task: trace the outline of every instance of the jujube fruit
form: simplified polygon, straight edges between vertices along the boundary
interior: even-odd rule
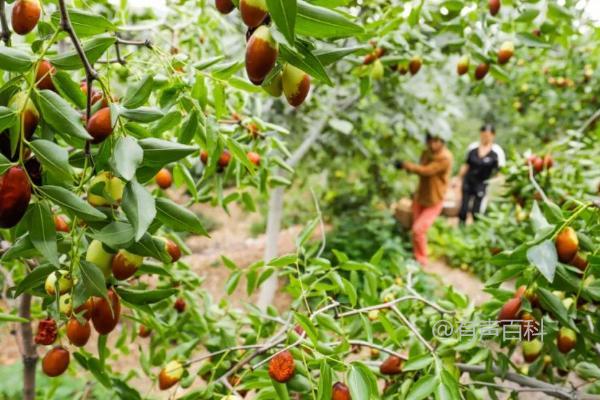
[[[283,92],[282,74],[283,73],[279,72],[266,84],[263,85],[263,89],[269,94],[274,97],[279,97],[281,96]]]
[[[535,340],[522,342],[522,350],[523,356],[526,362],[531,363],[535,361],[539,356],[543,348],[543,344],[540,340],[536,339]]]
[[[84,346],[88,341],[90,337],[91,333],[91,327],[88,321],[86,319],[82,325],[76,318],[72,317],[68,321],[66,329],[68,340],[74,345],[80,347]]]
[[[49,296],[56,296],[56,288],[58,287],[58,294],[64,294],[71,290],[73,286],[73,280],[71,276],[68,271],[64,270],[61,270],[50,273],[46,278],[44,287],[46,292]]]
[[[349,389],[345,384],[341,382],[338,382],[333,385],[332,390],[332,400],[351,400],[350,390]]]
[[[493,16],[497,15],[501,7],[501,1],[499,0],[489,0],[488,2],[488,6],[490,14]]]
[[[422,66],[422,59],[418,56],[414,56],[410,59],[409,64],[409,70],[412,75],[416,75],[420,70]]]
[[[53,218],[56,231],[59,232],[68,233],[70,230],[68,225],[62,216],[58,215],[54,215]]]
[[[167,252],[170,256],[171,258],[171,262],[175,262],[179,260],[181,257],[181,250],[177,244],[173,241],[169,239],[165,239],[165,248]]]
[[[115,277],[120,280],[125,280],[129,278],[135,274],[138,268],[142,265],[143,261],[143,257],[138,255],[134,254],[122,249],[118,251],[116,255],[113,257],[111,265],[112,272]]]
[[[377,59],[373,64],[372,66],[370,75],[373,80],[378,80],[382,79],[385,73],[384,67],[382,62],[380,61],[382,60]]]
[[[391,355],[387,359],[382,362],[379,368],[381,374],[386,375],[394,375],[402,373],[403,360],[397,356]]]
[[[94,297],[93,301],[92,318],[93,325],[96,331],[100,334],[108,334],[114,329],[119,321],[121,308],[118,295],[111,289],[107,293],[108,301],[104,298]]]
[[[68,367],[70,359],[70,355],[68,351],[60,346],[58,346],[48,351],[42,360],[42,369],[45,374],[50,377],[55,377],[61,375],[65,372]]]
[[[268,9],[265,0],[240,0],[239,7],[240,12],[243,22],[249,27],[256,27],[260,25],[265,19],[268,13]]]
[[[164,168],[162,168],[157,174],[155,177],[155,180],[158,186],[162,189],[166,189],[170,188],[173,182],[173,178],[171,173],[168,169]]]
[[[488,74],[490,66],[486,63],[480,63],[476,68],[475,72],[475,76],[476,80],[480,80],[484,79],[487,74]]]
[[[31,181],[34,185],[41,186],[43,183],[42,167],[40,162],[36,157],[32,157],[25,161],[25,169]]]
[[[56,74],[56,70],[48,60],[42,60],[38,65],[36,71],[36,76],[37,88],[40,90],[46,90],[57,91],[52,80],[52,75]]]
[[[72,304],[72,298],[70,293],[65,293],[59,297],[59,312],[64,315],[71,315],[73,309]]]
[[[4,174],[0,175],[0,228],[11,228],[18,224],[24,215],[28,207],[31,196],[31,186],[25,172],[21,167],[16,166],[8,169]]]
[[[18,0],[14,5],[12,11],[12,27],[15,33],[21,35],[25,35],[32,31],[37,25],[41,16],[41,6],[38,0]]]
[[[200,158],[202,163],[205,165],[208,163],[208,152],[206,150],[202,150],[200,153]]]
[[[470,61],[468,56],[464,56],[459,59],[459,60],[457,64],[457,71],[458,75],[463,75],[467,73],[469,71]]]
[[[138,335],[143,338],[146,338],[150,336],[152,332],[153,331],[144,325],[140,325],[139,329],[138,330]]]
[[[58,330],[56,321],[50,318],[42,320],[40,322],[39,320],[37,333],[34,340],[36,344],[41,345],[50,345],[56,341]]]
[[[228,166],[230,162],[231,158],[231,155],[229,151],[225,150],[221,153],[221,154],[218,160],[218,166],[222,168],[224,168]]]
[[[280,383],[286,383],[294,376],[295,372],[295,364],[294,359],[291,353],[286,350],[275,355],[269,362],[268,371],[271,378],[276,381]]]
[[[97,240],[93,240],[90,244],[86,253],[86,261],[95,264],[104,274],[105,278],[109,277],[112,271],[112,262],[115,255],[104,249],[103,243]]]
[[[557,347],[561,353],[566,354],[576,347],[577,339],[576,332],[569,328],[563,327],[559,330],[557,337]]]
[[[261,159],[259,154],[255,152],[248,152],[247,155],[248,160],[253,164],[256,166],[259,166],[260,164]]]
[[[94,105],[98,102],[102,100],[102,108],[108,107],[108,102],[106,98],[101,91],[98,90],[94,88],[92,88],[92,94],[91,103]],[[88,88],[87,83],[88,82],[84,81],[80,83],[80,88],[83,93],[87,98],[88,95]]]
[[[183,366],[177,361],[171,361],[165,365],[165,366],[160,372],[158,377],[159,385],[160,390],[166,390],[170,388],[176,384],[180,381],[183,375],[184,371]]]
[[[574,229],[570,227],[566,227],[558,234],[555,240],[555,244],[558,257],[561,262],[567,263],[573,259],[577,252],[579,248],[579,242],[576,233]]]
[[[570,260],[569,264],[577,268],[582,271],[582,272],[586,270],[589,264],[587,258],[583,255],[579,253],[576,253],[574,257]]]
[[[269,28],[263,25],[257,28],[251,37],[247,44],[245,58],[247,74],[251,82],[256,85],[260,85],[264,80],[275,65],[278,55],[278,44],[274,41],[270,32]]]
[[[507,64],[514,54],[514,46],[513,42],[507,41],[502,44],[498,52],[497,59],[498,57],[498,63],[501,65]]]
[[[175,302],[173,307],[178,313],[182,313],[185,311],[186,307],[186,303],[184,299],[180,298],[177,298]]]
[[[310,90],[310,76],[300,69],[290,64],[286,64],[283,69],[282,79],[283,91],[289,104],[295,107],[300,106],[305,100]]]
[[[231,0],[215,0],[215,5],[218,11],[223,14],[229,14],[235,7],[235,6]]]
[[[501,322],[506,321],[510,321],[518,319],[518,316],[522,301],[520,297],[514,298],[508,300],[503,306],[500,311],[498,315],[497,320]]]
[[[81,317],[86,319],[86,321],[90,319],[92,315],[93,305],[93,299],[94,298],[90,297],[82,304],[75,309],[75,314],[81,314]]]
[[[123,196],[124,186],[125,186],[122,180],[106,171],[99,174],[90,181],[87,199],[92,206],[99,207],[117,204],[121,202]]]
[[[543,159],[543,164],[545,169],[550,169],[554,165],[554,161],[552,155],[550,154],[546,154]]]
[[[110,108],[102,108],[92,115],[87,124],[87,131],[93,137],[92,144],[98,144],[104,141],[107,137],[111,135],[113,131]]]

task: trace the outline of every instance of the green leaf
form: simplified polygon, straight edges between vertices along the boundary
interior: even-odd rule
[[[242,275],[242,271],[241,270],[237,270],[232,273],[227,281],[225,285],[226,293],[230,296],[235,290],[238,285]]]
[[[134,109],[130,109],[119,106],[116,106],[118,110],[118,114],[130,120],[142,123],[148,123],[156,121],[164,117],[164,113],[160,110],[156,108],[148,107],[141,107]]]
[[[155,201],[151,194],[141,185],[137,181],[133,180],[126,184],[123,196],[123,200],[121,206],[124,212],[135,231],[135,239],[139,241],[146,232],[156,216],[156,212]]]
[[[600,368],[596,365],[592,363],[588,362],[579,362],[575,367],[575,371],[578,376],[585,380],[596,380],[600,379]]]
[[[121,286],[116,289],[120,297],[125,301],[132,304],[141,305],[157,303],[176,294],[178,290],[174,288],[163,289],[145,290],[128,288]]]
[[[125,249],[137,255],[152,257],[165,263],[170,263],[171,261],[170,255],[166,252],[165,245],[165,241],[160,238],[151,236],[151,235],[146,233],[139,241],[132,244]]]
[[[37,267],[27,274],[23,280],[16,286],[14,294],[15,298],[19,296],[23,293],[29,290],[44,284],[45,281],[50,273],[54,272],[57,269],[53,266],[48,264],[44,264]]]
[[[309,338],[315,346],[319,340],[318,333],[315,327],[310,319],[306,316],[300,313],[294,312],[294,318],[299,325],[303,328]]]
[[[348,371],[347,376],[347,380],[348,386],[350,390],[351,398],[356,399],[370,399],[372,394],[371,389],[370,379],[365,369],[367,368],[360,368],[360,363],[352,363]]]
[[[99,231],[95,231],[91,234],[92,238],[96,239],[114,249],[128,247],[134,240],[135,233],[133,227],[128,223],[119,221],[115,221],[105,226]]]
[[[280,45],[280,54],[283,59],[314,77],[331,86],[332,83],[319,59],[305,46],[297,44],[298,53],[284,45]]]
[[[13,48],[4,46],[0,46],[0,69],[2,70],[14,72],[25,72],[31,69],[33,65],[34,58],[31,52]]]
[[[49,199],[55,204],[67,211],[72,212],[79,217],[86,221],[102,221],[106,219],[106,215],[96,209],[67,189],[57,186],[46,185],[38,188],[43,196]]]
[[[267,0],[267,5],[271,19],[273,20],[278,29],[284,36],[289,43],[289,44],[293,45],[295,41],[295,31],[297,8],[297,0]]]
[[[179,160],[197,151],[197,148],[164,140],[153,138],[141,139],[138,143],[144,151],[144,164],[160,167]]]
[[[330,9],[313,5],[302,0],[298,0],[298,7],[296,23],[296,33],[320,39],[327,38],[339,38],[353,36],[357,35],[363,32],[363,28],[359,25],[351,21],[343,15]]]
[[[544,309],[553,315],[558,319],[561,324],[569,327],[579,333],[579,329],[577,327],[569,317],[567,310],[563,304],[560,299],[547,289],[543,288],[538,288],[537,293],[541,304]]]
[[[56,231],[51,210],[46,206],[38,202],[30,205],[27,213],[28,229],[31,241],[35,248],[52,264],[57,267],[61,264],[58,259],[58,254],[56,238]]]
[[[71,74],[65,71],[58,70],[53,74],[51,75],[52,81],[54,85],[63,98],[68,98],[72,102],[79,108],[82,109],[86,108],[86,97],[81,89],[80,84],[76,82],[71,78]]]
[[[88,37],[110,32],[116,32],[117,28],[113,23],[98,13],[90,13],[73,9],[69,9],[68,11],[71,23],[78,37]],[[55,25],[60,25],[60,14],[58,11],[52,14],[52,20]]]
[[[34,153],[44,168],[54,174],[58,178],[68,183],[72,183],[72,169],[69,163],[69,157],[66,149],[50,141],[42,139],[31,141],[30,145]]]
[[[115,146],[111,160],[111,164],[114,171],[120,176],[127,181],[133,180],[137,169],[142,162],[144,154],[142,149],[138,144],[136,140],[128,136],[126,137],[120,137]]]
[[[108,48],[115,44],[116,38],[112,36],[100,36],[83,43],[83,49],[89,61],[92,65],[101,57]],[[74,49],[71,51],[49,58],[53,66],[59,69],[68,70],[73,70],[82,69],[83,65],[80,57],[76,50]]]
[[[319,382],[317,396],[317,400],[330,400],[332,396],[332,392],[333,378],[331,369],[324,358],[321,361]]]
[[[193,109],[185,120],[179,132],[178,138],[178,142],[184,144],[188,144],[192,141],[196,134],[199,127],[199,114],[197,110]]]
[[[94,264],[90,262],[84,260],[80,260],[80,270],[83,283],[87,293],[90,296],[96,296],[100,297],[107,298],[107,294],[106,283],[104,275],[100,268]]]
[[[425,368],[431,364],[434,360],[431,354],[426,353],[416,356],[411,356],[407,362],[403,365],[403,371],[414,371],[421,370]]]
[[[267,265],[275,267],[282,267],[294,264],[298,261],[298,256],[295,254],[289,254],[287,255],[281,256],[271,260],[267,263]]]
[[[248,170],[252,172],[256,169],[254,165],[249,160],[246,153],[237,141],[230,137],[226,137],[227,148],[229,149],[235,158],[245,166]]]
[[[327,66],[332,64],[351,54],[364,49],[364,46],[354,46],[352,47],[336,47],[330,48],[332,47],[321,48],[315,51],[314,54],[323,66]]]
[[[8,107],[0,106],[0,133],[7,129],[15,125],[18,121],[18,117],[16,112],[12,109]]]
[[[546,240],[528,249],[527,254],[527,258],[531,264],[535,265],[536,267],[546,279],[549,283],[553,283],[558,261],[558,257],[555,245],[552,240]]]
[[[12,163],[6,157],[0,153],[0,174],[2,174],[11,167]]]
[[[421,400],[427,398],[435,389],[440,383],[438,378],[432,375],[425,375],[420,378],[412,387],[407,397],[407,400]]]
[[[4,323],[5,322],[11,322],[24,323],[29,322],[29,320],[15,315],[6,313],[0,312],[0,322]]]
[[[56,93],[48,90],[43,90],[35,93],[33,98],[40,113],[44,121],[55,131],[59,133],[64,134],[86,140],[91,140],[92,138],[83,126],[81,118],[81,114],[71,107],[69,103]]]
[[[153,75],[146,75],[137,85],[130,86],[125,97],[123,101],[123,106],[127,108],[134,109],[140,107],[147,102],[152,92],[154,84],[154,80]]]
[[[205,236],[209,236],[208,233],[204,228],[198,216],[188,209],[166,198],[157,198],[156,201],[157,217],[163,224],[177,231],[184,231]]]

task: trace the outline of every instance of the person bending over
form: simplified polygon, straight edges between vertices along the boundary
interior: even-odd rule
[[[403,161],[396,161],[396,168],[419,175],[419,183],[412,204],[413,221],[412,226],[412,235],[414,258],[423,266],[427,266],[428,262],[427,239],[427,232],[441,212],[451,173],[453,159],[442,138],[434,134],[428,133],[426,139],[426,148],[421,156],[419,164]]]
[[[476,219],[481,210],[482,202],[486,194],[488,180],[500,168],[505,165],[505,156],[504,152],[500,146],[494,143],[495,139],[495,129],[493,125],[488,124],[481,127],[480,132],[480,138],[479,142],[474,142],[469,146],[465,163],[460,169],[459,176],[462,180],[462,201],[459,213],[459,219],[462,225],[466,222],[469,212]]]

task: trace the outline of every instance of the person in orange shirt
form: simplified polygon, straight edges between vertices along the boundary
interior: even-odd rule
[[[396,161],[396,168],[419,175],[419,183],[412,204],[413,221],[411,230],[412,235],[414,258],[423,266],[427,266],[428,262],[427,239],[427,232],[441,212],[443,207],[444,198],[448,188],[452,169],[453,159],[451,152],[447,149],[445,141],[442,137],[429,133],[426,137],[426,148],[422,154],[418,164],[405,161]]]

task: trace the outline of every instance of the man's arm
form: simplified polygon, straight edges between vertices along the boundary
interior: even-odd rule
[[[409,162],[404,162],[403,167],[406,171],[414,173],[421,176],[432,176],[440,173],[450,168],[450,161],[447,157],[442,159],[433,161],[431,163],[424,165],[417,164]]]
[[[462,179],[465,177],[469,169],[469,165],[465,163],[465,164],[462,165],[459,171],[458,176]]]

